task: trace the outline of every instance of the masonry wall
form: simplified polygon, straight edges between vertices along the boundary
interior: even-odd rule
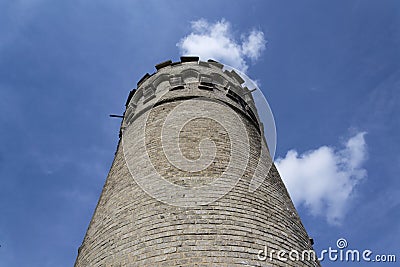
[[[218,63],[200,63],[196,61],[162,66],[157,72],[139,83],[135,95],[131,96],[127,104],[127,109],[121,128],[121,133],[130,136],[119,143],[112,166],[109,173],[99,201],[78,254],[75,266],[244,266],[320,266],[316,261],[280,261],[275,253],[272,260],[261,261],[258,257],[258,252],[267,246],[269,250],[295,250],[300,251],[312,249],[309,239],[276,168],[272,166],[267,177],[255,192],[249,192],[249,186],[260,156],[261,137],[260,124],[252,99],[245,93],[249,90],[241,86],[241,80],[233,74],[225,74]],[[174,184],[189,188],[209,184],[216,180],[227,167],[231,158],[232,139],[248,136],[250,150],[241,152],[236,156],[249,162],[234,188],[214,202],[205,205],[190,207],[167,204],[146,193],[132,176],[128,164],[133,158],[140,167],[144,153],[139,146],[139,142],[143,142],[149,159],[157,172],[165,179]],[[192,120],[180,128],[179,141],[182,156],[194,160],[200,156],[199,144],[202,139],[209,138],[215,144],[216,152],[213,163],[203,170],[192,172],[185,171],[171,164],[163,151],[162,128],[167,116],[179,105],[192,99],[222,103],[236,113],[246,132],[236,132],[234,137],[228,135],[226,129],[210,118],[199,118]],[[247,105],[227,96],[228,90],[234,90]],[[233,125],[239,122],[226,115],[225,125]],[[216,108],[207,112],[221,112],[217,105],[212,105]],[[212,88],[198,88],[202,84]],[[188,69],[192,70],[190,74],[186,73]]]

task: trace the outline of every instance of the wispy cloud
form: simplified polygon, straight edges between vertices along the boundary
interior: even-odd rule
[[[11,18],[12,23],[6,23],[0,31],[2,37],[0,40],[0,50],[6,46],[10,45],[22,34],[21,31],[37,14],[37,7],[40,6],[43,0],[16,0],[18,1],[13,1],[5,5],[1,5],[1,8],[4,9],[2,15],[9,19]],[[2,25],[6,22],[2,20]]]
[[[367,156],[367,147],[364,137],[366,133],[362,132],[350,138],[342,149],[336,149],[332,147],[323,146],[315,150],[309,151],[299,155],[297,151],[291,150],[286,154],[285,158],[279,158],[276,163],[278,169],[296,206],[304,205],[314,215],[321,215],[326,217],[329,224],[340,224],[344,217],[346,212],[346,208],[354,192],[356,186],[367,176],[367,172],[362,166]]]
[[[180,40],[177,44],[182,55],[195,55],[204,60],[211,59],[215,59],[238,69],[244,72],[246,72],[248,68],[248,60],[254,61],[258,59],[265,48],[266,43],[263,32],[258,30],[253,30],[246,34],[242,34],[240,40],[235,39],[229,22],[223,19],[215,23],[211,23],[204,19],[200,19],[191,23],[192,32]]]

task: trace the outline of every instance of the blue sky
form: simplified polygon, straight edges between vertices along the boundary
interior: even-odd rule
[[[247,64],[247,74],[258,81],[274,113],[277,129],[277,159],[286,160],[288,151],[297,152],[294,162],[303,162],[325,147],[335,166],[343,166],[343,161],[352,162],[355,156],[346,156],[346,143],[365,131],[360,144],[362,156],[354,169],[350,163],[348,179],[354,183],[341,206],[339,220],[330,222],[327,214],[330,206],[338,203],[334,196],[337,191],[325,189],[330,198],[311,199],[304,196],[296,197],[298,210],[308,233],[314,238],[316,251],[335,246],[337,238],[346,238],[351,249],[369,249],[378,254],[395,254],[400,261],[400,156],[399,152],[400,130],[400,3],[396,1],[145,1],[73,1],[23,0],[25,1],[0,1],[0,267],[43,266],[72,266],[101,191],[118,142],[119,119],[109,119],[108,114],[122,114],[128,93],[145,73],[154,71],[154,65],[167,59],[178,60],[180,55],[179,42],[194,32],[191,22],[203,19],[212,25],[223,20],[229,24],[229,40],[238,44],[252,31],[262,32],[267,44],[257,57],[251,58],[245,53],[241,56]],[[354,182],[354,170],[365,171],[361,178]],[[323,266],[344,266],[343,262],[324,262]],[[308,178],[309,170],[302,170],[303,180]],[[392,264],[370,263],[374,266],[396,266]],[[309,160],[309,164],[321,167],[320,162]],[[312,209],[319,200],[323,208]]]

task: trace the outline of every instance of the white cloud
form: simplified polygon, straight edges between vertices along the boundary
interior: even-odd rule
[[[367,176],[367,172],[362,166],[367,156],[365,139],[364,138],[365,132],[361,132],[352,137],[346,142],[345,147],[339,150],[327,146],[323,146],[315,150],[309,151],[300,155],[294,150],[290,150],[284,158],[279,158],[276,162],[277,167],[296,207],[302,205],[310,210],[313,215],[320,215],[325,216],[328,222],[332,224],[340,224],[345,215],[347,207],[354,193],[355,188],[359,182]]]
[[[247,38],[243,37],[244,41],[242,45],[242,53],[248,57],[253,60],[257,60],[260,56],[265,47],[265,41],[263,32],[253,30]]]
[[[177,44],[182,55],[193,55],[198,56],[203,60],[213,59],[229,65],[238,69],[244,72],[248,69],[247,58],[254,61],[258,59],[265,48],[265,41],[263,32],[255,30],[251,31],[248,35],[242,35],[241,42],[234,39],[231,28],[230,23],[223,19],[215,23],[210,23],[204,19],[200,19],[191,23],[192,32],[180,40]]]

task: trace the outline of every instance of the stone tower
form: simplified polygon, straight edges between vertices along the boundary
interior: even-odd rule
[[[146,74],[138,83],[136,90],[132,90],[128,98],[120,132],[120,139],[115,156],[100,198],[76,259],[75,267],[98,266],[272,266],[319,266],[319,261],[300,257],[303,251],[312,251],[312,245],[278,172],[263,148],[267,147],[263,135],[263,128],[258,115],[251,92],[244,84],[242,77],[235,72],[226,70],[222,64],[214,61],[202,62],[196,57],[181,57],[181,62],[166,61],[155,66],[157,70],[153,75]],[[300,256],[296,259],[296,254],[289,255],[290,250],[296,250]],[[287,253],[277,254],[281,250]]]

